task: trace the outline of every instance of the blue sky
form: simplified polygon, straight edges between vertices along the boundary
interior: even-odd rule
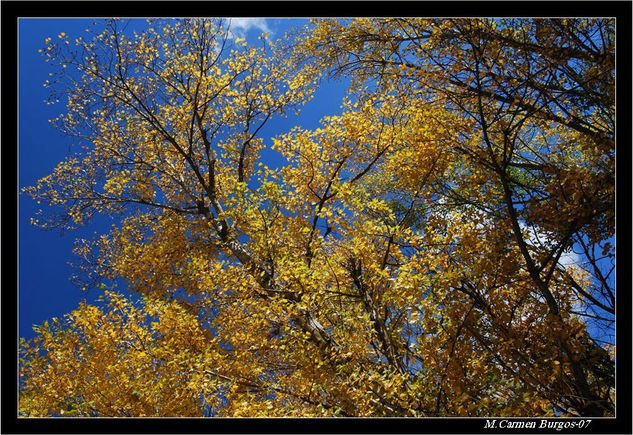
[[[32,326],[54,317],[59,317],[75,308],[83,299],[92,302],[100,295],[100,290],[92,289],[87,294],[68,280],[74,271],[68,263],[75,260],[72,251],[76,238],[90,239],[96,234],[106,233],[113,222],[112,217],[102,216],[80,229],[61,233],[57,231],[45,231],[31,226],[29,221],[38,209],[36,202],[25,194],[19,197],[19,336],[29,339],[34,336]],[[86,36],[85,30],[93,23],[92,19],[20,19],[19,24],[19,134],[19,186],[23,187],[36,184],[37,180],[49,174],[68,153],[73,140],[62,135],[47,121],[57,116],[63,109],[63,104],[45,105],[49,93],[43,85],[53,70],[37,51],[45,46],[44,39],[65,32],[71,41],[78,36]],[[340,82],[333,82],[321,87],[312,101],[307,104],[299,117],[292,115],[285,118],[271,120],[264,134],[266,144],[271,145],[270,136],[287,132],[296,125],[308,128],[315,128],[321,116],[338,114],[346,85]],[[262,31],[268,32],[272,40],[281,37],[290,27],[309,24],[307,20],[284,19],[248,19],[241,18],[232,20],[231,27],[236,37],[244,37],[254,42]],[[141,28],[146,24],[143,20],[135,20],[134,27]]]
[[[19,336],[27,338],[33,337],[32,325],[54,317],[59,317],[75,308],[81,300],[94,301],[101,293],[97,290],[91,290],[86,294],[68,280],[74,271],[67,262],[75,260],[72,251],[75,239],[80,238],[90,239],[96,234],[106,233],[113,222],[112,217],[102,216],[84,227],[61,234],[55,231],[46,231],[30,226],[29,221],[37,210],[37,204],[28,195],[19,197]],[[42,177],[48,175],[67,154],[73,140],[63,136],[47,121],[58,115],[64,106],[44,104],[49,92],[43,85],[53,70],[37,51],[44,47],[44,39],[65,32],[71,40],[80,35],[85,37],[85,30],[93,23],[92,19],[20,19],[19,27],[19,187],[33,185]],[[347,85],[340,82],[326,82],[321,87],[313,100],[304,107],[299,118],[291,114],[286,118],[274,118],[261,133],[268,145],[272,136],[288,132],[292,127],[299,125],[305,128],[316,128],[322,116],[341,113],[340,105]],[[281,37],[290,27],[308,25],[308,20],[286,19],[240,19],[232,19],[231,26],[235,37],[246,37],[250,42],[261,43],[257,38],[261,32],[268,32],[272,40]],[[146,25],[144,20],[134,20],[133,27],[139,29]],[[562,260],[569,262],[579,261],[572,254]]]

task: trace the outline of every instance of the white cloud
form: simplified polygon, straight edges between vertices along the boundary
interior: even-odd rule
[[[580,256],[571,250],[566,250],[568,251],[563,252],[558,262],[563,268],[567,268],[569,266],[575,265],[579,265],[580,263]]]
[[[527,226],[524,221],[519,221],[519,225],[524,240],[528,247],[532,249],[547,250],[553,249],[556,245],[556,239],[553,234],[544,231],[535,226]],[[582,260],[580,256],[574,252],[573,248],[567,248],[561,255],[558,261],[559,266],[566,269],[573,265],[578,266],[582,265]],[[471,216],[481,213],[472,206],[468,205],[463,205],[456,210],[447,209],[443,210],[438,214],[450,221],[454,219],[458,216],[457,211],[464,212],[470,212]],[[483,214],[474,227],[479,230],[494,226],[493,222]],[[445,197],[440,197],[437,202],[443,206],[447,203]]]
[[[534,247],[539,247],[548,249],[552,249],[555,244],[552,235],[541,231],[534,227],[529,227],[522,222],[519,222],[525,240],[528,245]],[[581,261],[579,255],[574,252],[572,248],[567,248],[561,255],[557,263],[564,268],[574,265],[580,265]]]
[[[258,30],[261,32],[272,33],[269,27],[266,19],[260,18],[228,18],[229,28],[232,34],[237,38],[245,38],[248,32],[252,30]]]

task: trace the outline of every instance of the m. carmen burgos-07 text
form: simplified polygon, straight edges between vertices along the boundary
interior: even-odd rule
[[[592,420],[588,419],[569,421],[555,421],[543,419],[535,420],[512,420],[502,419],[498,420],[486,419],[484,429],[494,429],[498,428],[503,429],[554,429],[558,431],[565,429],[580,429],[589,427]]]

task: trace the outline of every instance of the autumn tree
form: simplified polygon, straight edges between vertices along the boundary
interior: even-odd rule
[[[615,121],[615,48],[613,20],[460,20],[358,19],[343,24],[333,20],[318,21],[316,29],[303,37],[301,51],[306,59],[317,58],[328,65],[333,76],[351,74],[358,86],[373,85],[378,89],[395,88],[411,99],[455,115],[445,118],[444,126],[455,134],[444,150],[457,165],[434,190],[443,201],[439,208],[465,218],[478,229],[450,253],[461,278],[450,287],[466,295],[473,306],[489,314],[490,327],[502,335],[495,339],[479,331],[472,336],[489,352],[508,335],[507,325],[496,324],[490,301],[504,281],[490,263],[499,265],[500,248],[490,249],[492,240],[504,235],[498,243],[504,252],[511,248],[521,255],[511,261],[523,270],[513,270],[505,282],[515,282],[522,272],[553,323],[552,328],[568,315],[612,330],[615,312],[614,263]],[[570,372],[566,382],[569,393],[567,405],[587,414],[600,414],[612,406],[606,404],[613,376],[607,355],[594,338],[582,337],[583,345],[576,349],[569,348],[570,336],[551,337],[557,352],[565,354]],[[561,310],[558,287],[571,291],[576,302]],[[511,290],[517,302],[511,302],[511,319],[517,310],[524,309],[524,291]],[[482,272],[465,274],[464,266],[486,251],[493,255],[475,260]],[[559,260],[574,248],[582,261],[567,267]],[[592,391],[589,379],[598,379],[598,389]],[[472,237],[484,241],[486,249],[473,242]],[[483,227],[495,225],[494,236]]]
[[[615,299],[610,261],[614,259],[613,25],[609,20],[461,20],[364,19],[347,22],[324,20],[281,44],[233,45],[221,20],[158,21],[140,35],[126,30],[123,22],[112,20],[92,39],[69,41],[63,33],[43,51],[59,72],[52,94],[67,101],[65,113],[54,122],[82,147],[26,193],[58,210],[35,222],[46,227],[72,228],[103,212],[120,216],[120,224],[95,240],[81,242],[76,250],[92,283],[123,279],[142,298],[137,304],[108,291],[105,308],[84,305],[54,325],[44,325],[35,341],[23,344],[21,410],[26,415],[416,416],[561,415],[613,415],[613,361],[587,325],[593,317],[613,322]],[[297,128],[271,139],[263,134],[265,123],[309,101],[323,71],[353,78],[340,116],[325,116],[318,130]],[[266,157],[272,150],[286,158],[284,167],[270,167]],[[584,261],[570,266],[560,260],[579,248]]]

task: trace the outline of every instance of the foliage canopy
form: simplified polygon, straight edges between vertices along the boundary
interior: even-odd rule
[[[85,282],[103,287],[120,278],[142,299],[135,303],[112,291],[105,291],[103,306],[83,305],[59,321],[41,325],[36,339],[21,344],[20,412],[26,416],[532,416],[565,415],[602,416],[614,415],[614,347],[597,332],[613,329],[615,313],[614,21],[606,19],[559,20],[505,19],[359,19],[317,21],[280,41],[253,46],[230,39],[224,22],[213,20],[158,21],[141,34],[126,32],[122,21],[109,21],[95,37],[70,41],[65,33],[47,41],[44,57],[57,67],[51,94],[68,102],[55,124],[82,146],[25,193],[50,205],[33,223],[49,228],[74,228],[99,213],[122,216],[109,233],[77,245]],[[324,116],[320,129],[295,128],[272,139],[261,134],[270,119],[301,108],[325,80],[324,74],[350,78],[352,83],[341,116]],[[268,165],[271,149],[286,158],[282,168]]]

